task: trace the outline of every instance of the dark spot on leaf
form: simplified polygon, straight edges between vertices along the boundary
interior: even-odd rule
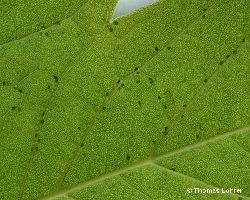
[[[163,134],[166,135],[167,135],[169,131],[167,125],[164,129],[164,130]]]
[[[22,89],[18,89],[19,94],[20,93],[23,93],[23,90]]]
[[[174,171],[175,171],[175,168],[172,167],[171,170]]]
[[[44,123],[44,120],[43,118],[40,122],[43,126]]]
[[[159,48],[157,47],[155,47],[155,51],[159,51]]]
[[[134,71],[138,71],[139,68],[137,66],[134,70]]]
[[[140,80],[135,80],[137,81],[135,82],[139,84],[140,82]]]
[[[2,83],[4,87],[6,84],[6,82],[4,81]]]
[[[204,7],[203,12],[206,12],[207,10],[207,8],[205,8]]]
[[[199,135],[196,135],[196,139],[199,139]]]
[[[16,106],[14,106],[10,109],[15,110],[16,110]]]
[[[58,78],[55,74],[53,77],[56,83],[58,82]]]
[[[117,25],[118,25],[118,21],[114,21],[114,24]]]
[[[109,32],[113,32],[113,28],[111,27],[109,27]]]
[[[153,84],[154,82],[154,81],[150,76],[149,79],[150,84]]]
[[[223,65],[224,63],[224,61],[220,61],[219,64],[219,65]]]
[[[187,106],[187,104],[185,104],[182,106],[186,108]]]
[[[81,130],[81,127],[76,128],[79,130]]]
[[[171,50],[171,47],[169,46],[166,48],[169,50]]]
[[[131,156],[130,158],[130,155],[127,155],[126,158],[126,160],[130,160]]]
[[[118,85],[120,82],[120,80],[118,80],[117,83]]]
[[[120,89],[125,86],[123,82],[119,87],[118,89]]]
[[[236,55],[237,54],[237,50],[234,50],[233,53],[234,54]]]

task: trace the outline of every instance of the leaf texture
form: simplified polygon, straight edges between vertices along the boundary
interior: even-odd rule
[[[195,0],[162,0],[127,16],[111,20],[117,1],[42,1],[30,2],[0,1],[2,16],[0,22],[3,28],[0,33],[0,98],[0,133],[1,137],[0,156],[0,199],[58,199],[190,199],[250,199],[250,148],[250,22],[250,2],[245,0],[221,0],[217,1]],[[239,194],[200,194],[188,193],[186,189],[195,187],[206,188],[242,188],[243,192]],[[32,17],[27,17],[28,10],[32,11]],[[18,4],[18,9],[13,11],[14,4]]]

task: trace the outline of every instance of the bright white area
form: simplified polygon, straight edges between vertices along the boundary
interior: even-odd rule
[[[157,1],[158,0],[119,0],[118,4],[117,5],[116,10],[115,10],[113,18],[116,18],[120,16],[126,15],[142,7],[144,7],[153,3]]]

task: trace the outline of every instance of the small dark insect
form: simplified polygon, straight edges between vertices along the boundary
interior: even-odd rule
[[[109,27],[109,32],[113,32],[113,28],[111,27]]]
[[[20,93],[23,93],[22,89],[18,89],[19,94]]]
[[[109,92],[106,92],[105,95],[108,96],[109,96]]]
[[[117,83],[118,84],[122,81],[118,80]]]
[[[149,79],[150,84],[153,84],[154,82],[154,81],[150,76]]]
[[[81,127],[76,128],[79,130],[81,130]]]
[[[224,61],[220,61],[219,64],[219,65],[223,65],[224,63]]]
[[[35,150],[38,151],[38,147],[35,147]]]
[[[163,98],[160,96],[157,97],[159,101],[160,100]]]
[[[31,151],[34,151],[34,148],[32,146]]]
[[[117,25],[118,25],[118,21],[114,21],[114,24]]]
[[[225,56],[227,60],[230,56],[230,54],[229,54]]]
[[[237,54],[237,50],[234,50],[233,53],[234,54],[236,55]]]
[[[131,157],[128,155],[126,156],[126,160],[130,160]]]
[[[175,171],[175,168],[172,167],[171,170],[174,171]]]
[[[206,12],[207,10],[207,8],[205,8],[204,7],[203,12]]]
[[[164,105],[163,108],[166,109],[167,109],[167,105]]]
[[[140,83],[140,80],[136,80],[136,83]]]
[[[105,106],[103,107],[102,108],[103,111],[107,109],[106,108]]]
[[[168,134],[168,127],[165,127],[164,130],[163,134],[166,135]]]
[[[43,29],[47,28],[43,25],[40,27]]]
[[[202,15],[202,18],[205,18],[206,16],[207,15]]]
[[[169,50],[172,48],[169,46],[166,48]]]
[[[199,139],[199,135],[196,135],[196,139]]]
[[[134,70],[134,71],[138,71],[139,68],[137,66]]]
[[[138,104],[141,105],[142,104],[141,101],[138,101]]]
[[[155,144],[156,142],[156,140],[152,140],[152,143]]]
[[[37,141],[39,144],[41,140],[39,139]]]
[[[49,35],[49,33],[48,32],[43,33],[46,34],[44,35],[48,37]]]
[[[187,104],[184,104],[183,107],[187,107]]]
[[[243,37],[242,42],[245,42],[245,38],[244,39]]]
[[[159,48],[157,47],[155,47],[155,51],[159,51]]]
[[[47,89],[50,89],[51,88],[49,84],[47,87]]]
[[[58,77],[54,75],[53,77],[56,83],[58,82]]]
[[[10,109],[15,110],[16,110],[16,107],[14,106]]]
[[[43,111],[42,114],[43,117],[45,115],[45,111]]]
[[[35,138],[39,137],[38,136],[37,132],[35,135]]]
[[[83,147],[85,145],[82,143],[81,142],[80,147]]]
[[[204,78],[204,82],[207,83],[208,81],[207,77],[205,80]]]
[[[4,87],[6,84],[6,82],[4,81],[2,83]]]

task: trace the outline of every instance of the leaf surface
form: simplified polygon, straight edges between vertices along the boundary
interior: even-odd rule
[[[207,1],[187,0],[183,1],[163,0],[115,21],[111,20],[117,1],[70,1],[72,7],[67,7],[64,1],[54,14],[53,2],[41,1],[36,4],[21,2],[18,7],[31,9],[36,17],[26,20],[26,14],[19,9],[20,15],[13,30],[25,23],[25,28],[15,34],[7,29],[1,30],[0,63],[0,111],[1,115],[0,124],[1,144],[0,153],[0,195],[1,199],[126,199],[246,199],[250,197],[250,148],[250,43],[249,2],[244,0]],[[243,188],[242,194],[202,194],[188,193],[186,189],[195,187],[206,188]],[[10,2],[0,1],[4,12],[1,25],[8,27],[8,14],[12,6]],[[39,29],[41,20],[47,24],[43,30]],[[39,18],[40,12],[44,13],[44,19]],[[41,9],[40,5],[45,5],[46,10]]]

